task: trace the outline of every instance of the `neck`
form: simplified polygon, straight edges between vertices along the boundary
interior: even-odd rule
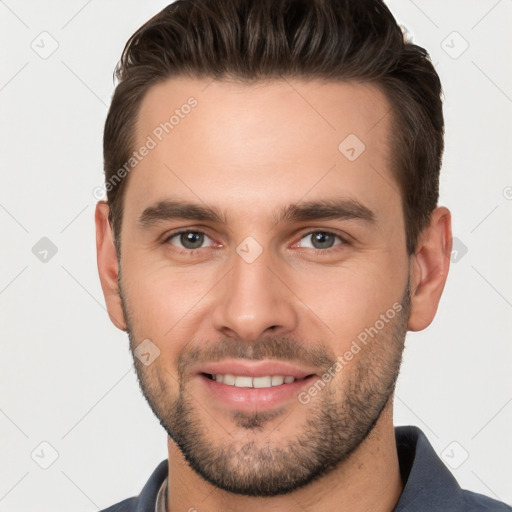
[[[265,498],[235,495],[219,489],[206,482],[189,467],[175,443],[170,438],[168,442],[169,464],[168,487],[168,512],[183,510],[192,512],[202,510],[214,512],[230,512],[240,510],[247,512],[256,512],[263,509],[267,512],[305,510],[312,512],[330,510],[357,512],[391,512],[396,504],[403,489],[396,446],[392,416],[392,399],[386,406],[372,432],[345,461],[329,473],[308,485],[291,493],[277,497]]]

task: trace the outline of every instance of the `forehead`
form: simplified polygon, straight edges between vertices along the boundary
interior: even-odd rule
[[[126,191],[126,201],[139,210],[171,193],[189,200],[205,200],[224,205],[228,197],[231,205],[242,207],[252,204],[269,208],[290,199],[311,199],[343,191],[347,197],[397,201],[397,186],[390,170],[388,141],[391,109],[386,97],[377,87],[369,84],[284,79],[246,84],[235,82],[180,77],[167,80],[150,88],[141,103],[136,128],[136,150],[145,145],[151,148],[130,174],[130,183]]]

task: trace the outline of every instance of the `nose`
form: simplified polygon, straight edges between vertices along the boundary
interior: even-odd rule
[[[264,251],[255,261],[248,262],[236,253],[233,258],[234,263],[231,270],[222,281],[221,290],[217,298],[213,316],[214,328],[225,336],[252,343],[267,333],[284,335],[296,329],[299,317],[294,302],[294,294],[286,284],[286,278],[276,265],[273,265],[268,254]]]

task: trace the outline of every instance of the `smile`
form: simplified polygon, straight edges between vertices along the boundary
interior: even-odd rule
[[[296,380],[300,380],[292,376],[274,375],[253,377],[244,375],[220,374],[207,374],[206,376],[211,379],[229,386],[233,386],[243,388],[268,388],[292,383]]]
[[[198,384],[205,394],[206,403],[221,404],[231,410],[250,412],[268,410],[283,406],[288,402],[297,399],[297,395],[315,379],[315,368],[277,360],[257,361],[250,361],[239,359],[231,359],[201,365],[197,370]]]

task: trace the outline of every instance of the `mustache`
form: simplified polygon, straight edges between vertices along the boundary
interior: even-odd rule
[[[242,359],[254,361],[268,359],[299,363],[316,367],[323,371],[327,371],[336,361],[336,355],[324,346],[308,346],[298,340],[287,337],[267,337],[257,342],[251,344],[231,338],[225,338],[214,344],[210,343],[190,345],[185,346],[177,355],[176,360],[179,375],[185,375],[190,367],[202,363],[216,362],[226,359]]]

